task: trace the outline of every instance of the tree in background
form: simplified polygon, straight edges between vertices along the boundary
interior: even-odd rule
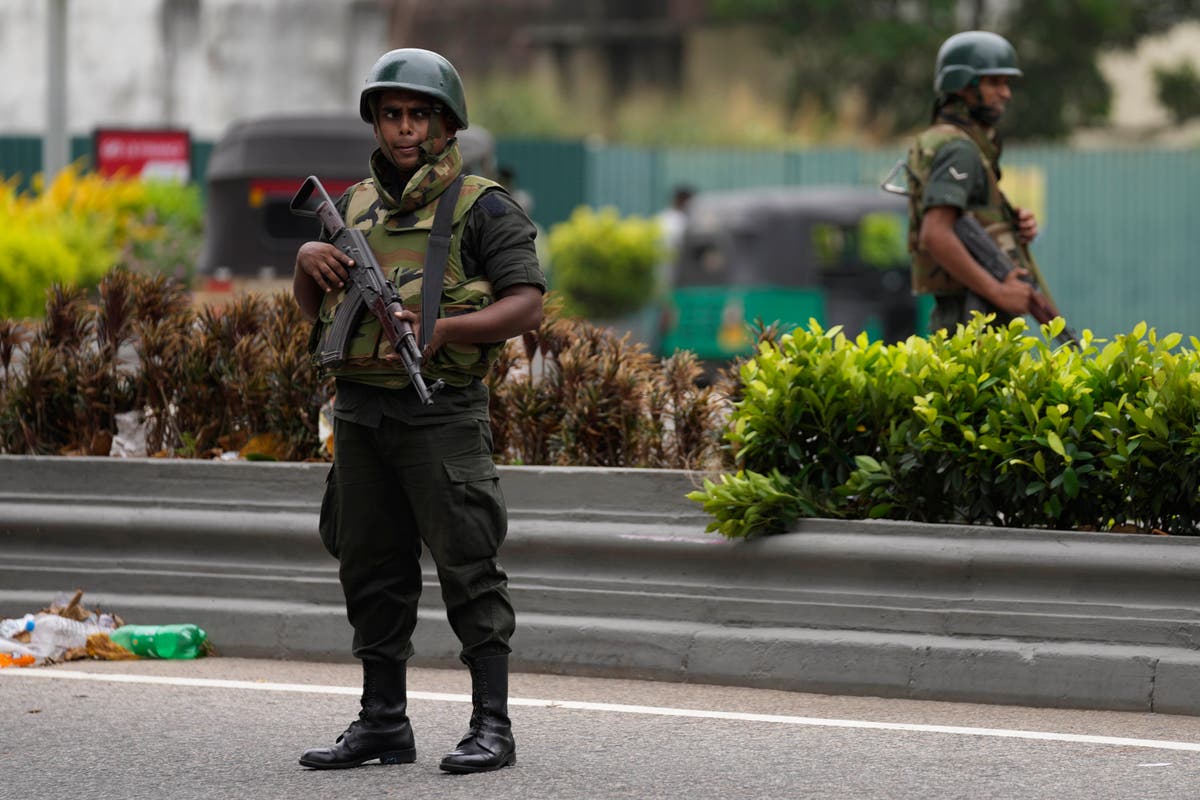
[[[1200,75],[1191,61],[1183,60],[1173,67],[1157,66],[1154,70],[1157,98],[1162,106],[1166,109],[1175,123],[1181,124],[1200,116]]]
[[[1107,120],[1112,92],[1096,64],[1103,49],[1132,47],[1144,35],[1166,31],[1183,20],[1196,18],[1195,0],[1093,0],[1087,3],[1035,0],[1021,0],[1005,24],[1026,76],[1014,98],[1008,132],[1011,137],[1060,139],[1077,126],[1101,124]]]
[[[1196,18],[1195,0],[1091,0],[1085,4],[1060,0],[764,0],[710,0],[717,20],[761,24],[772,47],[780,54],[791,73],[787,102],[794,113],[806,101],[815,101],[823,111],[833,112],[846,92],[857,91],[863,100],[863,123],[879,136],[893,136],[921,126],[929,120],[933,64],[939,45],[959,30],[982,28],[1002,34],[1015,45],[1024,75],[1004,128],[1014,138],[1057,140],[1078,126],[1103,123],[1109,111],[1111,92],[1096,63],[1103,49],[1129,47],[1144,35],[1164,31],[1181,21]]]
[[[778,53],[790,74],[785,101],[790,112],[798,112],[805,104],[815,102],[820,110],[833,113],[848,90],[860,93],[863,104],[863,122],[881,136],[916,127],[927,121],[931,104],[930,92],[932,66],[939,43],[956,30],[956,0],[923,0],[907,3],[873,0],[712,0],[712,9],[717,20],[761,24],[770,47]]]

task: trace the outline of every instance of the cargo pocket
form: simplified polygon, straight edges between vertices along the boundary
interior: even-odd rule
[[[506,514],[503,497],[500,490],[498,471],[489,453],[446,459],[443,463],[448,482],[450,516],[452,521],[452,547],[458,559],[465,561],[491,558],[495,556],[506,534]]]
[[[337,538],[338,498],[336,475],[336,466],[331,466],[326,478],[326,483],[320,510],[318,530],[321,541],[326,550],[335,558],[339,558]]]

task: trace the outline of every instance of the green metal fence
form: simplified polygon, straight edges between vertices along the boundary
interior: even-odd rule
[[[1028,179],[1043,229],[1033,248],[1062,311],[1077,328],[1090,328],[1102,337],[1130,329],[1143,319],[1161,332],[1175,331],[1200,337],[1200,315],[1194,298],[1200,297],[1200,227],[1194,220],[1200,205],[1200,150],[1079,151],[1056,147],[1011,148],[1005,153],[1006,182],[1016,173]],[[534,197],[533,217],[546,229],[563,220],[579,205],[614,206],[624,214],[649,215],[664,207],[675,184],[689,184],[703,191],[773,185],[878,184],[903,150],[860,150],[746,151],[729,149],[640,148],[569,141],[533,140],[499,140],[497,161],[513,169],[518,183]],[[41,141],[33,137],[0,136],[0,177],[20,176],[23,186],[40,170]],[[192,174],[203,177],[212,142],[194,141]],[[76,136],[71,143],[72,158],[90,157],[91,139]]]
[[[1200,229],[1195,222],[1200,203],[1200,152],[1129,151],[1121,152],[1077,152],[1048,149],[1013,150],[1008,160],[1012,165],[1035,166],[1045,171],[1046,203],[1042,232],[1033,249],[1064,313],[1070,315],[1077,328],[1090,328],[1101,336],[1128,330],[1143,320],[1162,332],[1175,331],[1200,337],[1200,317],[1195,300],[1200,294]]]
[[[19,190],[28,190],[34,177],[41,171],[42,159],[42,141],[40,137],[24,136],[0,136],[0,180],[16,179]],[[91,139],[84,137],[73,137],[69,144],[71,161],[81,158],[91,158]]]
[[[1102,337],[1129,330],[1142,320],[1164,333],[1174,331],[1200,337],[1200,315],[1194,298],[1200,296],[1200,226],[1193,221],[1200,206],[1200,151],[1131,150],[1077,151],[1065,148],[1012,148],[1005,153],[1007,173],[1024,175],[1035,188],[1032,204],[1039,214],[1042,232],[1033,249],[1060,308],[1076,328],[1089,328]],[[501,152],[522,175],[528,170],[520,155],[531,157],[529,179],[521,184],[536,197],[535,216],[547,228],[567,217],[574,205],[615,206],[624,214],[654,214],[666,204],[674,185],[685,183],[704,191],[772,185],[878,184],[904,150],[741,151],[725,149],[661,149],[587,145],[561,146],[551,156],[541,156],[536,142],[501,142]],[[554,202],[542,203],[543,194]]]

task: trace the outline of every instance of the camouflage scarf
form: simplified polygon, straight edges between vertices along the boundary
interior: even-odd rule
[[[462,171],[462,156],[456,139],[451,139],[441,154],[429,158],[429,162],[419,167],[403,188],[398,200],[394,195],[399,186],[400,176],[394,165],[389,161],[380,149],[375,150],[371,158],[371,173],[381,198],[391,214],[409,213],[427,205],[439,196],[445,189]]]

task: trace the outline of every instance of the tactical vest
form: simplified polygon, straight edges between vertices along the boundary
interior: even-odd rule
[[[918,136],[908,155],[909,213],[908,249],[912,257],[912,287],[915,294],[950,294],[964,292],[964,287],[919,246],[919,235],[923,214],[921,207],[922,197],[931,172],[933,159],[939,148],[955,139],[967,140],[980,149],[968,132],[955,124],[940,123],[932,126]],[[1008,204],[1000,190],[997,170],[986,154],[980,151],[980,156],[985,168],[989,197],[986,205],[968,208],[966,212],[977,218],[989,235],[1015,264],[1030,269],[1024,249],[1019,246],[1015,233],[1016,225]]]
[[[351,187],[345,215],[348,226],[364,231],[368,242],[388,279],[395,285],[405,308],[421,307],[422,272],[435,212],[439,198],[410,214],[391,212],[382,204],[373,179],[367,179]],[[484,192],[500,184],[477,176],[465,176],[453,215],[451,244],[445,270],[441,300],[441,316],[453,316],[482,309],[494,301],[491,283],[483,277],[468,278],[464,273],[460,250],[463,231],[471,208]],[[347,361],[325,374],[387,388],[404,388],[411,382],[400,361],[384,359],[392,351],[377,320],[366,311],[351,342]],[[446,343],[422,366],[422,376],[429,382],[440,379],[453,386],[464,386],[485,374],[504,342],[490,344]],[[331,323],[345,295],[345,290],[325,294],[311,341],[319,341],[322,328]]]

